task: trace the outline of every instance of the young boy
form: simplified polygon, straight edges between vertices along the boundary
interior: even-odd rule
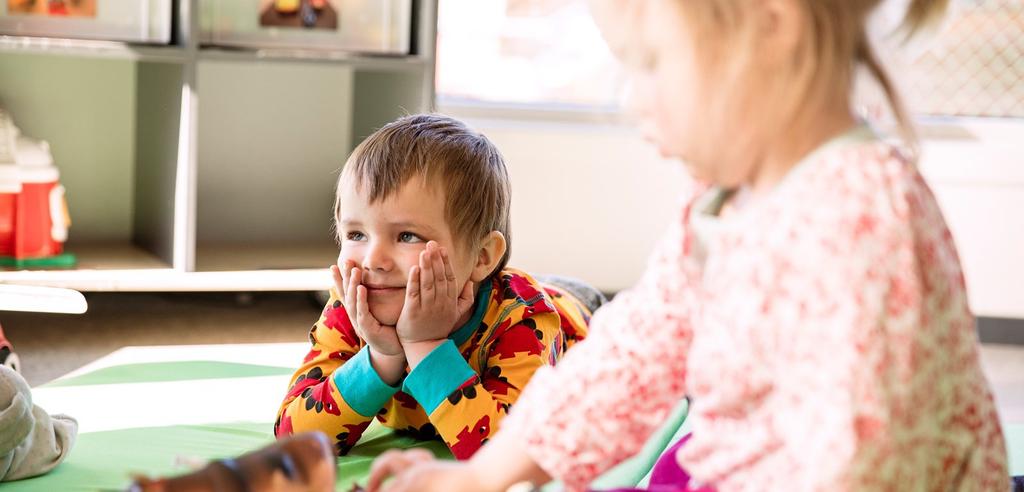
[[[600,293],[579,285],[543,286],[527,274],[505,267],[509,256],[509,182],[505,163],[495,146],[485,137],[453,119],[435,114],[404,117],[376,131],[355,149],[339,178],[335,214],[340,253],[337,265],[331,267],[335,285],[323,314],[310,333],[312,348],[293,378],[274,427],[277,437],[317,429],[330,435],[339,456],[353,447],[375,416],[385,426],[425,439],[441,437],[457,459],[468,459],[494,432],[537,368],[554,364],[568,347],[585,336],[590,314],[600,303]],[[598,299],[586,306],[582,298]]]

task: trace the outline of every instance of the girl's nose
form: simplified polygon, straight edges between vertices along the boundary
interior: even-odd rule
[[[650,75],[644,74],[633,74],[627,81],[621,95],[621,104],[625,114],[629,118],[635,120],[643,121],[649,118],[652,112],[652,93],[654,89],[653,85],[650,80]]]

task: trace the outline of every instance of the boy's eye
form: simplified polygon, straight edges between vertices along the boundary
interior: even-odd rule
[[[346,239],[353,241],[361,241],[365,239],[365,235],[361,232],[355,231],[346,233]]]
[[[421,242],[422,240],[420,237],[413,233],[409,232],[401,232],[398,237],[399,242],[410,243]]]

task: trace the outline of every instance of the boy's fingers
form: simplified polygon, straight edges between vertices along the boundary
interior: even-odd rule
[[[337,293],[343,298],[348,288],[349,276],[349,271],[351,267],[348,266],[349,261],[342,265],[338,265],[336,264],[331,266],[332,277],[339,292]]]
[[[419,261],[420,273],[421,280],[420,285],[421,294],[423,298],[422,302],[427,305],[433,302],[435,293],[434,276],[430,257],[433,254],[428,244],[428,248],[421,253]]]
[[[357,296],[356,307],[358,323],[361,326],[370,324],[371,316],[369,312],[367,298],[367,292],[366,287],[362,285],[356,286]]]
[[[409,277],[407,283],[407,296],[406,303],[409,307],[414,308],[420,307],[421,298],[420,285],[420,267],[414,266],[410,268]]]
[[[458,305],[460,314],[465,311],[471,309],[474,301],[473,283],[467,280],[458,298],[457,305]]]
[[[358,297],[359,287],[364,287],[364,293],[366,288],[362,284],[362,271],[357,268],[352,268],[348,286],[350,292],[352,292],[352,300],[353,302],[349,309],[357,310],[358,304]]]
[[[342,287],[347,291],[349,280],[350,282],[350,276],[353,265],[352,266],[348,260],[341,265],[339,265],[339,269],[340,275],[342,282]]]
[[[448,290],[446,285],[447,281],[447,277],[444,270],[444,266],[440,250],[440,248],[435,244],[432,249],[430,260],[431,262],[432,274],[435,280],[435,285],[436,289],[435,296],[440,298],[449,295]],[[450,299],[455,296],[449,296]]]
[[[456,282],[457,282],[447,249],[441,248],[441,256],[443,265],[444,275],[446,282],[446,293],[449,298],[454,298],[458,295]]]
[[[358,338],[364,341],[368,340],[367,339],[366,332],[362,328],[360,324],[356,319],[355,314],[352,317],[352,325],[355,332]]]
[[[348,313],[355,319],[354,312],[356,305],[356,288],[360,283],[360,275],[357,269],[354,268],[349,270],[349,273],[345,287],[344,301],[346,309],[353,312]]]
[[[342,277],[345,279],[344,292],[342,295],[342,301],[346,311],[353,325],[357,325],[358,323],[357,314],[355,310],[356,306],[356,287],[358,283],[355,278],[355,272],[350,270],[348,273],[347,277]]]

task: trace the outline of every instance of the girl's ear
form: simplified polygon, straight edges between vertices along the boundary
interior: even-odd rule
[[[795,0],[766,0],[756,3],[755,11],[751,14],[755,16],[756,28],[756,44],[759,48],[758,58],[770,65],[776,65],[780,63],[790,63],[804,36],[809,22],[804,11]]]
[[[470,275],[470,280],[474,282],[481,282],[490,274],[504,255],[507,249],[507,244],[504,235],[498,231],[491,231],[483,239],[477,252],[476,260]]]

